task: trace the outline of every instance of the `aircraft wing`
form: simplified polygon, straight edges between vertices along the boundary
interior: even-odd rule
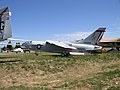
[[[24,41],[22,42],[29,41],[33,41],[31,40],[21,39],[9,38],[6,40],[13,41]]]
[[[52,45],[53,48],[57,48],[55,47],[60,48],[61,48],[61,50],[65,49],[63,50],[67,49],[65,50],[76,50],[77,48],[70,46],[62,42],[58,41],[47,40],[46,43],[48,45],[51,47]]]
[[[26,44],[31,45],[29,44],[35,45],[39,45],[37,44],[44,45],[45,43],[45,41],[36,41],[24,39],[19,39],[9,38],[6,40],[12,41],[16,41],[23,42],[23,44]]]
[[[8,45],[8,43],[0,43],[0,45]]]

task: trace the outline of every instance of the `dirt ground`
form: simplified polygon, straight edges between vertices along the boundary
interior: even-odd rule
[[[16,90],[22,89],[39,90],[84,90],[106,90],[113,87],[116,89],[116,88],[120,88],[119,86],[120,84],[120,73],[113,73],[114,76],[109,77],[109,75],[103,73],[105,72],[120,71],[120,59],[119,57],[113,58],[116,60],[113,60],[105,61],[100,58],[103,56],[97,56],[99,61],[93,60],[80,60],[81,58],[85,59],[84,58],[83,56],[79,57],[72,57],[72,60],[70,56],[69,58],[70,60],[65,61],[67,58],[58,57],[50,56],[47,57],[50,58],[50,61],[46,62],[46,60],[44,63],[39,61],[40,59],[44,61],[43,59],[47,59],[42,57],[46,57],[44,56],[38,56],[37,59],[32,57],[26,59],[23,54],[18,54],[23,58],[18,58],[18,55],[9,54],[7,55],[3,55],[0,60],[0,88],[4,90],[4,89],[7,90],[16,88]],[[58,59],[58,60],[62,58],[63,61],[56,61],[56,57]],[[93,57],[93,59],[95,58],[97,57]],[[75,62],[73,60],[74,58]]]

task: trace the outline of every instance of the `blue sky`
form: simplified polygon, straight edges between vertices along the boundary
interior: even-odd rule
[[[71,39],[80,39],[78,38],[79,34],[81,39],[81,37],[85,37],[89,34],[95,30],[100,27],[105,27],[107,28],[104,37],[112,38],[116,38],[120,37],[120,0],[0,0],[0,8],[7,6],[8,6],[11,12],[12,12],[11,21],[12,28],[13,34],[13,38],[20,38],[30,40],[46,40],[50,39],[54,40],[59,39],[66,39],[64,38]]]

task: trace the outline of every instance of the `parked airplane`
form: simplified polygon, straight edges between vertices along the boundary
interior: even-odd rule
[[[84,53],[92,51],[99,50],[103,47],[99,46],[97,46],[97,45],[99,41],[102,37],[104,32],[105,32],[105,28],[100,28],[97,30],[85,39],[81,41],[76,41],[73,43],[66,43],[58,41],[47,40],[46,42],[40,42],[32,41],[23,43],[23,46],[28,47],[30,49],[44,51],[50,52],[61,53],[61,55],[66,56],[67,56],[72,53],[73,55],[73,53],[77,53],[77,54],[82,52]],[[0,41],[3,41],[8,39],[12,37],[12,33],[11,29],[10,20],[11,13],[9,11],[8,7],[4,7],[6,8],[0,9]]]
[[[28,41],[22,44],[23,49],[24,48],[27,48],[31,50],[42,51],[57,53],[61,53],[62,56],[67,56],[71,54],[76,55],[74,54],[78,55],[88,53],[90,53],[97,50],[101,50],[103,48],[100,46],[95,45],[100,41],[104,33],[106,28],[100,28],[98,29],[93,33],[89,36],[83,40],[81,41],[75,41],[74,43],[72,42],[67,43],[58,41],[47,40],[46,42],[34,41]]]
[[[12,32],[10,22],[11,11],[10,13],[8,7],[4,7],[6,8],[0,9],[0,41],[2,41],[7,40],[7,39],[12,37]]]

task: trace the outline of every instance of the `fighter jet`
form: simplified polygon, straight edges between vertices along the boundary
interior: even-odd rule
[[[62,56],[77,55],[81,55],[81,54],[83,55],[87,53],[90,53],[97,50],[101,50],[102,48],[102,47],[97,45],[98,43],[101,39],[104,33],[106,28],[98,28],[98,29],[86,38],[85,39],[81,41],[69,42],[69,43],[58,41],[48,40],[44,42],[38,41],[28,41],[22,44],[22,47],[30,49],[30,50],[41,51],[56,53],[60,53]]]

